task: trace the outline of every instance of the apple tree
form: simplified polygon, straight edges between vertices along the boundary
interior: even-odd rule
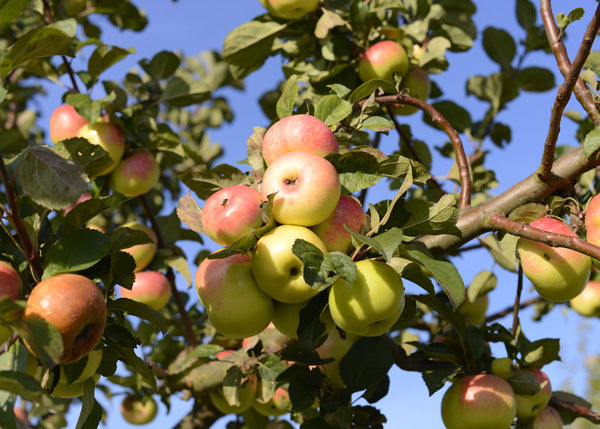
[[[101,404],[118,399],[123,420],[140,425],[155,419],[160,402],[168,409],[176,397],[188,400],[190,412],[175,427],[206,429],[227,414],[231,428],[384,428],[387,414],[377,403],[389,393],[392,367],[420,374],[430,395],[445,390],[440,413],[447,428],[559,427],[576,422],[600,423],[592,401],[553,386],[543,367],[560,359],[560,339],[530,336],[520,318],[521,309],[532,306],[540,323],[555,311],[576,312],[588,318],[599,318],[600,217],[597,176],[600,116],[597,102],[600,56],[591,49],[600,26],[600,6],[553,12],[550,0],[511,2],[519,28],[479,27],[473,0],[262,0],[262,13],[230,31],[219,50],[191,56],[163,49],[113,78],[106,77],[136,50],[104,42],[107,27],[142,33],[148,24],[141,2],[98,0],[0,0],[0,211],[0,427],[13,429],[32,422],[39,428],[61,428],[74,413],[78,428],[98,427],[115,410]],[[531,93],[555,93],[553,105],[529,106],[549,111],[545,141],[527,142],[540,148],[539,166],[497,195],[494,155],[517,140],[502,113]],[[257,101],[266,119],[253,127],[235,166],[221,161],[235,149],[215,143],[210,136],[243,110],[222,95],[223,88],[239,89],[274,56],[282,69]],[[474,63],[464,93],[481,101],[482,111],[466,108],[460,99],[448,99],[442,78],[452,63],[478,44],[496,71],[484,75]],[[492,265],[467,282],[456,261],[477,247]],[[38,108],[48,87],[60,88],[62,99],[44,124]],[[576,124],[575,145],[557,145],[565,118]],[[488,312],[492,290],[502,288],[507,299],[501,311]],[[578,25],[585,29],[576,51],[568,52],[564,41]],[[433,160],[452,166],[446,177],[435,176]],[[423,129],[437,130],[438,141],[426,141]],[[536,298],[523,300],[523,290],[533,284]],[[582,113],[565,110],[572,97]],[[552,58],[552,68],[535,61]]]

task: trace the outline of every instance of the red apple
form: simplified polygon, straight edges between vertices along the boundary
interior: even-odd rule
[[[98,121],[92,124],[87,124],[80,128],[77,136],[87,139],[89,143],[98,145],[104,149],[108,154],[112,161],[107,167],[98,174],[100,176],[105,175],[114,170],[124,154],[125,146],[125,139],[118,127],[113,124],[101,121]]]
[[[160,172],[158,163],[152,154],[144,149],[133,153],[126,158],[122,159],[110,174],[110,184],[113,190],[129,197],[134,197],[144,194],[154,187],[158,181]]]
[[[533,422],[532,429],[563,429],[563,424],[560,415],[556,409],[550,406],[546,406],[534,419]]]
[[[167,277],[162,273],[155,271],[143,271],[135,273],[135,280],[131,289],[120,287],[120,292],[122,297],[131,299],[145,304],[149,307],[157,311],[163,308],[169,302],[171,295],[171,284]]]
[[[272,213],[275,220],[279,223],[304,226],[313,226],[325,221],[334,211],[340,198],[341,188],[339,178],[334,166],[328,161],[320,156],[310,152],[302,151],[295,151],[285,153],[275,160],[266,170],[263,177],[261,193],[263,199],[266,200],[268,195],[275,194]]]
[[[348,251],[352,243],[352,236],[345,226],[356,232],[360,232],[363,227],[366,223],[366,215],[358,201],[350,196],[342,195],[339,200],[335,209],[328,219],[312,227],[311,228],[323,242],[329,252],[335,251],[339,251],[344,253]]]
[[[576,312],[585,317],[600,317],[600,282],[596,281],[589,281],[582,292],[574,298],[570,300],[570,307],[576,311]]]
[[[538,414],[547,406],[552,394],[552,389],[550,381],[547,375],[542,371],[536,368],[531,368],[527,369],[522,369],[518,372],[524,372],[533,375],[538,386],[537,392],[533,394],[515,394],[517,406],[517,417],[521,419],[526,419],[534,417]]]
[[[419,69],[413,69],[407,73],[407,74],[402,80],[401,84],[403,89],[407,90],[407,95],[425,102],[429,97],[431,86],[429,75],[426,71]],[[416,106],[408,105],[394,105],[391,109],[392,113],[396,115],[410,115],[415,113],[419,110]]]
[[[409,60],[405,50],[400,44],[390,40],[386,40],[374,44],[368,48],[360,58],[358,68],[359,77],[364,82],[374,79],[382,79],[394,84],[394,75],[397,74],[403,77],[408,72],[409,64]]]
[[[261,194],[254,189],[247,186],[237,185],[224,188],[214,193],[206,200],[202,212],[202,222],[206,233],[212,240],[221,245],[228,246],[263,225],[260,206],[262,202]]]
[[[136,268],[133,272],[139,272],[145,269],[150,263],[154,257],[157,251],[157,236],[153,229],[140,223],[133,221],[125,224],[122,226],[135,230],[144,231],[153,242],[140,244],[121,250],[128,253],[133,257],[136,264]]]
[[[585,214],[586,239],[588,242],[597,246],[600,246],[600,194],[597,194],[589,200]],[[593,261],[595,265],[600,265],[600,261],[594,259]]]
[[[125,421],[134,425],[144,425],[154,420],[158,411],[158,407],[156,401],[150,396],[139,397],[141,396],[132,394],[125,397],[120,406],[120,412]]]
[[[337,140],[329,127],[321,120],[305,113],[286,117],[274,123],[267,131],[264,136],[262,150],[263,156],[267,165],[269,165],[276,159],[284,153],[299,150],[311,152],[320,156],[324,156],[332,152],[339,152],[339,146]]]
[[[66,104],[56,108],[51,115],[49,122],[49,131],[51,142],[56,143],[65,139],[77,137],[79,132],[82,127],[88,124],[88,121],[76,112],[75,108],[72,105]]]
[[[19,300],[19,293],[21,286],[21,280],[19,274],[9,263],[4,261],[0,261],[0,297],[7,297],[12,300]]]

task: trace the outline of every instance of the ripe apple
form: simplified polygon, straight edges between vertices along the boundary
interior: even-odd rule
[[[144,194],[154,187],[158,181],[160,172],[158,163],[151,153],[145,150],[141,150],[133,153],[126,158],[122,159],[110,174],[110,185],[113,190],[129,197],[134,197]]]
[[[76,112],[75,108],[72,105],[66,104],[56,108],[51,115],[49,122],[49,131],[51,142],[56,143],[65,139],[77,137],[79,132],[82,127],[88,124],[88,121]]]
[[[596,245],[600,245],[600,194],[597,194],[589,200],[586,210],[585,215],[586,239],[589,243]]]
[[[81,397],[84,392],[85,384],[86,380],[72,383],[66,383],[58,382],[50,394],[53,396],[61,398],[72,398]],[[97,383],[100,378],[100,374],[94,374],[90,377],[94,380],[94,383]]]
[[[154,420],[158,411],[158,407],[156,401],[150,396],[145,396],[141,397],[135,394],[130,394],[123,400],[120,406],[120,412],[125,421],[134,425],[144,425]]]
[[[556,409],[550,406],[546,406],[533,420],[532,429],[563,429],[563,424],[560,415]]]
[[[239,403],[234,405],[228,403],[227,399],[225,397],[221,386],[211,390],[209,396],[213,404],[218,410],[224,414],[239,414],[249,409],[255,400],[258,383],[258,378],[252,373],[245,381],[239,390]]]
[[[516,415],[516,402],[513,390],[508,382],[502,378],[491,374],[478,374],[463,377],[456,380],[444,394],[441,405],[441,413],[444,424],[447,429],[506,429],[510,427]]]
[[[478,325],[484,322],[489,303],[489,299],[487,294],[481,295],[477,297],[474,301],[470,301],[468,296],[465,292],[465,299],[458,309],[458,312],[465,317],[468,322],[473,325]]]
[[[256,400],[252,403],[252,408],[260,414],[267,417],[272,416],[281,416],[291,412],[292,406],[288,390],[282,387],[278,387],[269,401],[263,402]]]
[[[355,263],[359,274],[353,284],[340,277],[331,287],[329,294],[329,306],[332,318],[336,325],[345,331],[362,336],[377,336],[387,332],[400,316],[403,310],[405,301],[403,284],[400,276],[391,266],[381,261],[369,260],[362,260]]]
[[[596,281],[589,281],[582,292],[574,298],[570,300],[570,307],[582,316],[587,317],[600,317],[600,282]]]
[[[12,300],[18,300],[21,287],[21,280],[18,272],[8,263],[4,261],[0,261],[0,298],[6,297]],[[0,323],[0,345],[6,342],[12,336],[12,330],[7,326],[5,326]],[[10,312],[0,315],[0,320],[7,322],[13,321],[19,318],[22,315],[20,311]]]
[[[282,154],[271,164],[266,169],[263,176],[261,194],[264,201],[269,195],[276,194],[273,200],[273,216],[277,223],[306,226],[316,225],[324,221],[333,213],[341,195],[341,187],[338,174],[333,165],[328,161],[320,156],[310,152],[302,151],[295,151]]]
[[[262,202],[261,194],[256,190],[247,186],[237,185],[224,188],[214,193],[206,200],[202,212],[202,222],[206,233],[210,239],[221,245],[228,246],[263,225],[260,206]]]
[[[401,83],[403,89],[406,89],[409,96],[416,98],[422,101],[426,101],[429,97],[431,86],[429,75],[427,72],[421,69],[413,69],[406,74]],[[392,114],[405,116],[414,114],[419,110],[416,106],[408,105],[395,105],[391,107]]]
[[[33,319],[42,319],[55,326],[62,336],[64,351],[58,363],[70,363],[76,361],[96,347],[102,337],[107,320],[107,310],[104,295],[98,286],[88,278],[78,274],[64,273],[43,280],[34,287],[27,301],[27,305],[24,311],[23,319],[27,321]]]
[[[337,328],[330,330],[326,339],[319,347],[315,349],[321,359],[333,358],[334,360],[328,363],[321,365],[320,368],[333,388],[338,388],[346,387],[340,375],[339,368],[339,364],[342,359],[350,349],[359,336],[347,332],[341,333]]]
[[[224,335],[233,338],[240,338],[250,337],[263,331],[271,321],[273,313],[273,300],[259,288],[252,274],[250,258],[242,254],[235,254],[226,258],[216,259],[204,259],[199,266],[195,275],[195,286],[201,302],[205,308],[208,316],[215,329]]]
[[[171,295],[171,285],[169,279],[163,274],[157,271],[143,271],[135,273],[135,279],[131,289],[120,287],[120,293],[122,297],[131,299],[145,304],[149,307],[157,311],[166,306],[170,299]]]
[[[520,369],[519,372],[524,372],[532,374],[534,377],[539,389],[536,393],[528,395],[522,394],[515,394],[517,406],[517,410],[516,414],[518,418],[523,419],[532,418],[538,414],[547,406],[552,394],[552,389],[550,381],[547,375],[542,371],[536,368]]]
[[[386,40],[374,44],[368,48],[360,58],[358,66],[358,73],[363,83],[373,79],[382,79],[394,84],[394,73],[403,77],[407,74],[409,66],[409,60],[405,49],[399,44],[390,40]]]
[[[270,14],[276,17],[288,20],[292,20],[301,18],[305,15],[318,9],[320,0],[260,0],[261,4],[267,9]]]
[[[311,152],[323,157],[328,154],[334,152],[339,152],[339,146],[336,138],[330,128],[321,120],[311,115],[305,114],[299,114],[283,118],[273,124],[264,135],[262,148],[263,158],[268,166],[283,153],[300,150]]]
[[[519,238],[517,242],[517,250],[524,273],[532,283],[538,293],[546,300],[557,302],[566,302],[578,295],[584,288],[588,281],[591,268],[591,257],[570,249],[558,247],[554,248],[542,243],[523,238]],[[555,218],[538,218],[529,225],[550,232],[574,236],[577,236],[567,225]]]
[[[98,145],[104,149],[108,154],[112,161],[106,168],[99,173],[100,176],[106,175],[115,169],[118,163],[120,162],[125,150],[125,139],[118,127],[110,123],[101,121],[90,124],[86,124],[79,129],[78,136],[87,139],[89,143]]]
[[[366,215],[358,201],[351,196],[341,195],[337,205],[330,217],[324,221],[312,227],[311,228],[323,242],[329,252],[338,251],[345,253],[348,251],[352,243],[352,236],[345,226],[356,232],[360,232],[363,227],[366,223]]]
[[[259,287],[267,294],[277,301],[288,303],[297,303],[308,300],[317,294],[320,290],[311,288],[304,279],[303,272],[303,263],[292,251],[294,243],[297,239],[302,239],[314,245],[325,253],[326,248],[319,238],[309,228],[293,225],[280,225],[259,239],[251,263],[252,272]]]
[[[157,238],[156,234],[152,228],[137,222],[133,221],[125,224],[122,226],[135,230],[143,231],[153,241],[149,243],[139,244],[121,250],[128,253],[133,257],[136,264],[136,268],[133,272],[139,272],[145,269],[150,263],[154,257],[157,251]]]

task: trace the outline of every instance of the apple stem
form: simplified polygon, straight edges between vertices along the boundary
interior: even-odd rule
[[[512,336],[516,338],[518,328],[520,327],[519,313],[521,296],[523,288],[523,271],[522,266],[519,262],[518,268],[518,272],[517,289],[514,302],[513,309],[513,322],[511,332]]]

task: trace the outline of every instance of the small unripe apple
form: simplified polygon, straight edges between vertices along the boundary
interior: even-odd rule
[[[498,358],[493,360],[491,364],[491,370],[493,374],[498,376],[504,379],[509,379],[514,373],[513,364],[512,359],[507,357],[505,358]]]
[[[458,312],[465,317],[468,322],[473,325],[478,325],[484,322],[489,303],[489,299],[487,294],[481,295],[476,298],[472,303],[466,293],[465,295],[465,299],[458,309]]]
[[[89,143],[98,145],[106,151],[112,161],[107,167],[98,174],[100,176],[106,175],[113,171],[121,160],[125,149],[125,140],[119,128],[108,122],[99,121],[91,124],[87,124],[80,128],[77,135],[88,140]]]
[[[360,58],[358,68],[359,77],[364,82],[374,79],[382,79],[394,84],[394,75],[397,74],[403,77],[407,74],[409,66],[409,61],[408,56],[404,48],[396,42],[390,40],[386,40],[374,44],[368,48]]]
[[[163,274],[157,271],[143,271],[135,273],[135,279],[131,289],[120,287],[120,292],[122,297],[131,299],[145,304],[149,307],[157,311],[163,308],[169,302],[171,295],[171,284],[167,277]]]
[[[570,307],[582,316],[587,317],[600,317],[600,282],[596,281],[589,281],[582,292],[574,298],[570,300]]]
[[[260,0],[261,4],[267,9],[269,13],[276,17],[288,20],[292,20],[301,18],[305,15],[318,9],[320,0]]]
[[[89,123],[88,121],[76,112],[75,108],[72,105],[66,104],[56,108],[51,115],[49,122],[49,132],[51,141],[54,143],[70,138],[77,137],[81,128]]]
[[[352,234],[344,227],[347,227],[356,232],[360,232],[362,228],[366,223],[366,215],[361,206],[353,197],[342,195],[339,200],[335,209],[328,219],[312,227],[311,228],[323,242],[329,252],[338,251],[345,253],[348,251],[352,243]]]
[[[521,419],[526,419],[534,417],[538,414],[547,406],[552,394],[552,389],[549,377],[542,371],[536,368],[520,369],[519,372],[524,372],[533,375],[538,386],[537,392],[533,394],[515,394],[515,397],[517,405],[517,411],[516,416]]]
[[[94,375],[98,369],[102,361],[103,353],[102,349],[95,349],[86,354],[87,360],[85,366],[81,371],[78,377],[74,380],[68,380],[63,364],[60,368],[60,375],[58,383],[68,384],[72,384],[85,381]]]
[[[134,425],[144,425],[149,423],[155,419],[158,411],[158,407],[156,401],[150,396],[141,397],[133,394],[125,397],[120,406],[120,412],[125,421]]]
[[[563,429],[563,423],[559,413],[556,409],[550,406],[546,406],[533,420],[532,429]]]
[[[209,396],[214,406],[224,414],[239,414],[249,409],[255,400],[258,383],[257,375],[251,374],[245,381],[239,391],[239,404],[229,404],[223,393],[222,387],[218,387],[209,391]]]
[[[133,256],[136,265],[134,272],[139,272],[145,269],[153,259],[157,251],[157,236],[153,229],[138,222],[133,221],[125,224],[122,226],[135,230],[143,231],[153,241],[149,243],[140,244],[127,248],[121,250]]]
[[[158,163],[152,154],[144,149],[133,153],[126,158],[122,159],[110,174],[110,185],[113,190],[129,197],[134,197],[144,194],[154,187],[158,181],[160,172]]]
[[[413,69],[407,73],[407,74],[402,80],[401,84],[403,89],[407,90],[407,95],[425,102],[429,97],[431,86],[429,75],[427,72],[421,69]],[[395,105],[391,107],[391,112],[396,115],[401,115],[405,116],[414,114],[419,110],[416,106],[408,105],[401,106],[399,105]]]

